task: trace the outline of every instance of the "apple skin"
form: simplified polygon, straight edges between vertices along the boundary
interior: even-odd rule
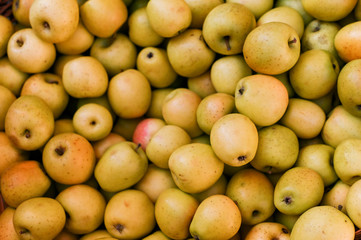
[[[5,132],[16,147],[26,151],[31,151],[39,149],[44,146],[53,134],[54,128],[54,122],[55,122],[53,114],[46,102],[39,97],[34,95],[25,95],[17,98],[9,108],[5,118]]]
[[[34,0],[18,0],[12,2],[12,11],[13,15],[17,22],[26,27],[30,27],[29,13],[30,9],[31,6]]]
[[[78,4],[76,0],[54,0],[50,2],[46,0],[35,0],[32,4],[29,10],[29,19],[31,27],[41,39],[51,43],[56,43],[65,41],[73,35],[77,28],[79,21],[79,8]]]
[[[204,39],[208,46],[215,52],[224,55],[231,55],[238,54],[242,52],[246,36],[256,27],[256,20],[254,14],[247,7],[242,4],[231,2],[226,2],[216,6],[209,12],[204,21],[202,29]]]
[[[11,36],[14,32],[14,27],[11,22],[8,18],[2,15],[0,15],[0,54],[0,58],[4,56],[6,54],[7,50],[7,45],[9,40]]]
[[[42,155],[43,166],[50,177],[55,181],[62,184],[67,184],[67,185],[83,183],[89,179],[93,173],[96,161],[93,147],[87,139],[76,133],[63,133],[54,136],[48,141],[43,150]]]
[[[109,0],[89,0],[91,1],[86,1],[79,7],[80,19],[91,34],[92,33],[95,37],[106,38],[112,36],[126,21],[128,17],[128,10],[124,2],[125,1]]]
[[[51,67],[54,62],[56,58],[56,49],[54,44],[43,40],[36,35],[35,31],[31,28],[24,28],[19,30],[12,34],[9,40],[7,48],[7,55],[11,63],[18,69],[26,73],[38,73],[47,71]]]
[[[165,121],[161,119],[155,118],[146,118],[139,123],[135,129],[134,134],[133,132],[133,137],[132,141],[137,144],[141,144],[140,145],[145,152],[146,148],[150,140],[155,133],[164,126],[166,125]]]
[[[292,27],[285,23],[279,22],[270,22],[258,26],[249,33],[246,38],[243,47],[243,54],[246,62],[255,72],[272,75],[275,75],[283,73],[291,69],[296,63],[300,54],[300,39],[296,31]]]

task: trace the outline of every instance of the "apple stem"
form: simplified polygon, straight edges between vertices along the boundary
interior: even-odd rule
[[[245,90],[243,86],[239,89],[240,96],[241,95],[243,95],[244,91]]]
[[[283,233],[288,234],[289,233],[288,229],[284,228],[281,229]]]
[[[230,41],[230,37],[229,36],[225,36],[224,39],[226,45],[227,51],[230,51],[231,50]]]
[[[23,39],[17,39],[16,42],[19,47],[22,47],[24,43]]]
[[[361,105],[357,105],[356,108],[357,106],[357,110],[361,110]]]
[[[138,143],[135,149],[135,151],[139,151],[137,150],[141,147],[141,143]]]
[[[24,134],[26,138],[30,138],[31,136],[30,132],[27,128],[24,132]]]
[[[43,27],[46,29],[50,29],[50,26],[48,22],[46,21],[43,22]]]
[[[297,39],[294,37],[293,39],[288,41],[289,46],[290,45],[293,44],[297,42]]]
[[[320,21],[315,22],[318,24],[312,29],[312,32],[316,32],[320,30],[321,26],[321,25]]]
[[[59,148],[58,146],[55,150],[56,153],[60,156],[62,156],[64,154],[65,150],[65,148],[61,146]]]
[[[288,205],[292,203],[292,198],[290,197],[286,197],[282,200]]]

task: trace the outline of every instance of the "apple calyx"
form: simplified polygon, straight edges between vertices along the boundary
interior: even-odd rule
[[[55,148],[55,152],[60,156],[62,156],[65,152],[66,148],[62,146],[58,146],[60,147]]]
[[[58,85],[59,84],[58,80],[51,78],[47,78],[45,81],[47,82],[45,83],[54,84]]]
[[[338,205],[337,208],[340,212],[343,208],[343,206],[342,205]]]
[[[28,138],[28,140],[31,136],[30,130],[26,129],[25,128],[24,134],[25,138]]]
[[[244,95],[243,94],[245,90],[246,89],[242,86],[238,91],[240,95]]]
[[[285,228],[283,228],[281,229],[283,233],[288,234],[289,232],[289,230]]]
[[[124,225],[120,224],[116,224],[112,226],[120,233],[122,233],[122,232],[124,229]]]
[[[20,38],[16,40],[16,45],[17,43],[18,47],[22,47],[24,44],[24,40],[21,38]]]
[[[227,51],[230,51],[231,50],[230,41],[230,36],[224,36],[224,40],[226,45]]]
[[[293,201],[291,197],[287,196],[286,196],[282,201],[286,203],[286,205],[290,205]]]
[[[146,56],[148,56],[146,57],[150,59],[154,56],[153,52],[150,51]]]
[[[238,156],[237,159],[240,161],[245,161],[247,157],[248,156],[243,155],[242,156]]]
[[[356,106],[357,110],[360,111],[361,109],[361,104],[357,105]]]
[[[320,30],[321,29],[321,25],[320,21],[316,21],[316,25],[315,25],[313,29],[312,27],[312,32],[316,32]]]
[[[19,234],[21,235],[25,234],[29,234],[31,232],[28,230],[29,229],[23,228],[19,230]]]
[[[261,213],[257,210],[253,210],[252,213],[252,217],[256,217]]]
[[[42,24],[44,29],[49,30],[50,30],[50,26],[48,22],[46,21],[44,21],[43,24]]]

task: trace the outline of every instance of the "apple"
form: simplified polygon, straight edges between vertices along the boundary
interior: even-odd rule
[[[161,119],[155,118],[145,118],[138,124],[134,131],[132,141],[137,144],[141,144],[140,145],[145,152],[146,148],[150,140],[156,132],[166,125],[165,121]]]

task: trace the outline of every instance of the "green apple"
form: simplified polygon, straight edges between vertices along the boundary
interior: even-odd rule
[[[11,92],[11,90],[6,87],[2,85],[0,85],[0,102],[2,103],[0,107],[0,131],[4,131],[5,118],[9,108],[14,101],[16,100],[16,96]]]
[[[339,143],[336,147],[334,152],[333,161],[334,169],[338,177],[346,184],[351,185],[361,178],[361,165],[359,159],[360,154],[361,150],[361,138],[347,138]]]
[[[334,185],[326,192],[325,192],[322,200],[320,204],[321,205],[327,205],[332,206],[346,214],[347,214],[346,204],[346,200],[350,186],[342,181],[343,180],[338,179]]]
[[[274,222],[270,222],[266,221],[257,224],[252,227],[248,233],[245,238],[245,240],[260,239],[272,239],[285,240],[289,240],[290,238],[290,232],[287,227],[282,224]]]
[[[31,95],[27,95],[25,96],[20,96],[11,104],[5,117],[5,132],[16,147],[27,151],[31,151],[39,149],[44,146],[53,134],[54,128],[54,117],[50,108],[44,100],[37,96]]]
[[[118,33],[106,38],[96,38],[90,49],[90,55],[98,60],[104,67],[107,71],[108,75],[111,77],[127,69],[131,69],[135,67],[136,63],[137,51],[135,44],[130,40],[128,36],[122,33]]]
[[[230,2],[225,2],[215,7],[209,12],[204,21],[202,28],[203,37],[208,46],[215,52],[224,55],[231,55],[238,54],[242,52],[246,36],[256,27],[256,20],[254,15],[249,8],[242,4]]]
[[[182,128],[175,125],[167,124],[160,128],[150,139],[147,146],[146,150],[146,154],[149,160],[153,163],[158,167],[166,169],[170,168],[168,163],[169,158],[174,151],[178,148],[191,142],[191,138],[187,132]]]
[[[55,182],[68,185],[84,183],[86,181],[92,176],[96,161],[93,147],[87,139],[76,133],[71,132],[69,133],[64,133],[53,136],[46,144],[42,153],[42,161],[46,172]]]
[[[256,154],[254,158],[250,163],[254,168],[265,173],[271,174],[274,173],[281,173],[289,169],[293,166],[297,159],[299,154],[299,141],[295,133],[290,129],[282,125],[278,124],[273,125],[261,128],[258,131],[258,146]]]
[[[241,78],[252,75],[252,71],[245,61],[242,55],[237,54],[237,55],[226,56],[222,56],[216,59],[212,65],[210,70],[211,78],[212,85],[213,85],[217,92],[226,93],[232,95],[234,95],[237,83]]]
[[[154,204],[144,192],[133,189],[127,189],[117,193],[111,198],[107,204],[104,215],[104,224],[106,229],[110,234],[118,239],[140,239],[151,233],[156,224],[154,209]]]
[[[183,191],[187,193],[199,193],[209,188],[221,177],[224,168],[224,164],[216,155],[210,145],[202,143],[190,143],[179,147],[173,151],[169,158],[168,162],[172,177],[176,185]]]
[[[15,230],[13,222],[13,217],[15,212],[15,208],[10,207],[6,207],[0,215],[0,238],[5,240],[7,239],[11,240],[10,239],[18,240],[20,238]]]
[[[268,11],[272,9],[274,4],[274,0],[255,0],[257,1],[251,0],[227,0],[224,2],[230,2],[242,4],[251,10],[251,11],[254,15],[256,19],[258,19],[264,14]]]
[[[46,0],[35,0],[32,4],[29,10],[29,19],[31,27],[40,38],[48,42],[55,43],[64,41],[68,39],[73,35],[77,28],[79,21],[79,6],[76,0],[54,0],[50,2]]]
[[[171,38],[177,35],[189,27],[191,23],[192,18],[192,14],[191,9],[184,0],[174,0],[170,1],[166,0],[150,0],[146,7],[146,11],[151,28],[160,36],[166,38]]]
[[[356,59],[351,61],[344,65],[339,74],[337,80],[337,91],[338,97],[342,105],[348,111],[352,114],[358,117],[361,117],[361,112],[359,108],[361,104],[361,96],[357,90],[361,83],[360,78],[359,66],[361,66],[361,59]]]
[[[309,100],[297,97],[290,99],[286,112],[280,120],[279,123],[289,128],[294,131],[297,136],[302,139],[310,139],[315,137],[319,135],[323,129],[325,122],[326,118],[326,114],[320,106],[313,102]]]
[[[148,166],[147,170],[142,179],[137,182],[133,187],[135,189],[145,192],[151,200],[155,203],[157,200],[160,194],[167,189],[172,188],[177,188],[177,187],[173,179],[169,170],[170,169],[165,169],[158,167],[155,164],[151,163]]]
[[[270,22],[258,26],[248,34],[245,40],[243,48],[243,54],[246,62],[255,72],[272,75],[275,75],[283,73],[291,69],[296,63],[300,54],[300,39],[295,29],[283,22]]]
[[[328,115],[321,132],[321,136],[323,141],[327,144],[333,147],[337,147],[340,142],[348,138],[361,138],[361,119],[347,111],[343,105],[337,105]]]
[[[226,196],[230,197],[237,205],[241,213],[242,217],[242,224],[253,225],[266,221],[269,217],[273,215],[275,208],[273,201],[274,189],[272,184],[265,174],[257,170],[250,168],[240,170],[231,177],[227,185]]]
[[[80,19],[88,30],[92,34],[97,37],[104,38],[108,38],[114,34],[123,26],[126,21],[128,17],[128,11],[127,7],[123,1],[113,0],[90,0],[85,2],[79,6]]]
[[[314,239],[320,239],[337,240],[341,239],[348,240],[353,240],[355,236],[355,228],[353,223],[348,216],[337,209],[331,206],[315,206],[303,213],[298,219],[295,223],[291,233],[291,239],[295,240]]]
[[[190,235],[189,231],[189,227],[196,210],[199,205],[198,201],[191,195],[182,191],[178,188],[170,188],[163,191],[158,197],[155,203],[155,218],[158,226],[163,233],[170,238],[175,239],[186,239]]]
[[[288,106],[289,98],[287,88],[279,80],[272,76],[260,74],[255,74],[240,79],[237,84],[234,95],[235,97],[235,106],[238,112],[245,115],[250,118],[255,125],[260,127],[273,125],[280,120],[285,113]]]
[[[90,141],[98,141],[106,137],[111,131],[113,127],[113,119],[111,114],[107,108],[99,104],[95,103],[87,103],[76,110],[73,116],[73,125],[75,132],[81,135]]]
[[[88,50],[93,44],[95,39],[94,35],[89,32],[81,21],[79,21],[76,29],[74,33],[66,40],[56,43],[55,42],[55,46],[58,52],[65,55],[76,55],[81,54]]]
[[[228,196],[219,194],[220,195],[214,195],[207,198],[200,203],[195,213],[191,222],[189,230],[191,235],[194,239],[213,239],[224,240],[229,239],[235,235],[240,228],[242,221],[241,214],[235,202],[230,198]]]
[[[43,196],[47,192],[50,187],[51,183],[51,179],[48,177],[43,169],[43,167],[38,161],[32,160],[28,160],[26,161],[19,161],[14,163],[5,170],[1,175],[0,188],[2,197],[7,205],[16,208],[23,202],[28,199],[35,197],[39,197]]]
[[[317,99],[323,97],[331,92],[335,88],[340,70],[340,68],[336,58],[329,52],[325,50],[319,49],[313,49],[305,51],[301,54],[297,62],[293,68],[289,72],[289,76],[290,82],[296,94],[302,98],[309,99]]]
[[[62,82],[62,78],[56,74],[50,73],[38,73],[30,76],[24,83],[19,96],[28,95],[35,95],[43,99],[48,105],[52,111],[55,119],[59,118],[66,108],[68,104],[69,100],[69,96],[64,87]]]
[[[177,36],[170,39],[166,47],[168,57],[170,64],[176,73],[184,77],[195,77],[200,75],[206,72],[211,66],[216,56],[215,52],[210,48],[205,41],[205,34],[204,30],[198,29],[188,29],[183,32]]]
[[[165,120],[166,124],[178,126],[182,128],[188,133],[191,138],[195,137],[200,136],[203,132],[198,125],[197,120],[197,109],[201,101],[200,96],[194,92],[186,88],[176,88],[166,96],[163,102],[162,111],[163,119]]]
[[[347,63],[348,62],[352,60],[360,58],[361,41],[359,40],[361,35],[359,29],[361,25],[361,21],[357,21],[351,23],[344,26],[339,30],[335,36],[334,41],[334,45],[336,49],[337,53],[341,59],[342,60]]]
[[[34,29],[30,28],[24,28],[19,30],[12,34],[8,42],[7,49],[7,55],[11,63],[18,69],[26,73],[38,73],[46,71],[51,67],[55,60],[56,56],[56,49],[54,44],[50,42],[47,42],[38,37]]]
[[[331,22],[321,21],[317,19],[314,19],[305,27],[304,34],[301,40],[302,52],[313,49],[322,49],[330,52],[338,61],[340,66],[342,62],[339,57],[337,53],[336,49],[334,45],[334,40],[335,36],[341,27],[337,22]]]
[[[202,99],[198,106],[197,111],[197,122],[202,131],[209,135],[214,124],[217,120],[225,115],[232,113],[235,109],[235,103],[234,96],[224,93],[214,93]]]
[[[213,149],[216,155],[226,164],[233,166],[243,166],[252,161],[256,153],[258,145],[258,134],[256,126],[250,119],[250,118],[242,114],[238,113],[230,113],[218,119],[214,124],[211,130],[210,135],[210,142]]]
[[[307,210],[317,205],[321,202],[323,196],[324,190],[324,185],[322,177],[316,171],[306,167],[293,167],[285,172],[284,172],[276,184],[274,191],[274,204],[277,210],[285,214],[292,215],[297,215],[301,214]]]
[[[135,69],[128,69],[124,71],[119,73],[110,79],[108,88],[107,93],[108,99],[113,110],[119,118],[125,118],[125,119],[142,117],[145,114],[149,107],[151,99],[151,86],[148,80],[139,70]]]
[[[175,81],[178,76],[177,74],[170,64],[167,52],[164,48],[156,47],[145,47],[140,50],[137,56],[136,61],[136,66],[138,70],[144,74],[150,83],[152,87],[157,88],[165,88],[170,86]]]
[[[35,0],[17,0],[12,2],[12,12],[13,16],[19,24],[24,25],[22,26],[30,27],[29,13],[30,9],[31,6],[34,1]]]
[[[0,58],[0,85],[1,85],[7,88],[17,97],[20,95],[20,92],[23,85],[25,81],[29,76],[29,74],[22,71],[16,68],[10,61],[7,56],[3,56],[5,57]]]
[[[335,149],[327,144],[313,144],[300,148],[298,158],[294,166],[307,167],[316,171],[320,174],[323,180],[326,187],[334,183],[339,179],[335,171],[334,166],[334,153]]]
[[[163,119],[153,118],[145,118],[137,125],[134,131],[132,141],[137,144],[141,144],[140,145],[145,152],[147,147],[147,146],[150,140],[156,132],[166,125],[165,121]]]
[[[281,6],[270,9],[261,16],[258,18],[257,23],[258,26],[268,22],[283,22],[288,24],[295,29],[300,39],[302,38],[304,31],[304,21],[301,15],[298,11],[291,7],[285,6]]]
[[[0,15],[0,38],[0,58],[4,56],[6,54],[8,42],[12,34],[13,34],[15,30],[13,25],[10,19],[4,16],[5,15]]]
[[[201,29],[203,25],[205,19],[209,12],[215,7],[225,2],[222,0],[185,0],[185,1],[190,8],[192,14],[191,23],[189,27],[190,28],[196,28]]]
[[[319,0],[301,0],[304,10],[309,14],[315,18],[323,21],[327,21],[334,22],[342,19],[352,12],[357,2],[357,0],[339,0],[335,1]]]
[[[63,190],[57,195],[55,199],[62,205],[64,209],[67,214],[67,218],[65,226],[65,229],[71,233],[79,235],[89,233],[95,230],[103,223],[106,204],[105,198],[103,196],[98,190],[88,185],[82,184],[76,184],[69,187]]]
[[[20,239],[46,239],[50,240],[53,239],[61,232],[65,225],[66,219],[66,215],[64,209],[60,203],[56,200],[52,198],[46,197],[34,197],[23,202],[17,207],[14,213],[13,220],[14,227]]]
[[[128,22],[129,27],[128,32],[129,39],[136,45],[142,47],[154,47],[159,45],[163,42],[164,38],[154,31],[150,25],[148,16],[146,10],[146,5],[149,0],[145,0],[144,6],[134,11],[129,15]]]
[[[135,184],[143,177],[146,172],[148,165],[148,159],[145,153],[140,146],[132,142],[128,141],[124,141],[115,144],[108,148],[104,153],[97,163],[94,170],[94,175],[101,188],[106,191],[111,192],[117,192],[128,188]]]
[[[94,57],[90,56],[79,56],[67,62],[64,66],[62,76],[63,84],[66,91],[69,95],[75,98],[83,98],[98,97],[104,95],[108,87],[108,75],[105,68],[99,60]]]

